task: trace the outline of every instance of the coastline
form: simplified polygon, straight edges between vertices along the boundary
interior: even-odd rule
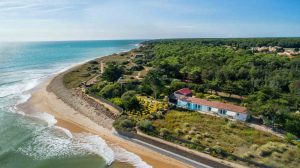
[[[154,151],[151,150],[143,146],[123,139],[113,134],[112,121],[104,116],[94,116],[88,115],[93,113],[93,109],[82,102],[78,104],[78,98],[74,96],[67,95],[65,98],[76,103],[77,103],[77,107],[71,106],[73,105],[64,101],[62,96],[68,92],[67,88],[62,87],[62,76],[66,73],[83,64],[85,64],[81,63],[47,80],[35,88],[30,99],[25,103],[18,106],[27,113],[31,111],[36,112],[46,112],[54,116],[57,121],[56,125],[67,129],[74,133],[81,132],[87,132],[98,135],[106,141],[110,145],[116,145],[121,147],[131,152],[136,154],[141,157],[143,161],[154,167],[172,168],[191,167],[191,166],[183,163]],[[82,114],[82,111],[88,111],[90,114]],[[58,91],[61,95],[57,95]],[[93,121],[90,119],[91,117]]]

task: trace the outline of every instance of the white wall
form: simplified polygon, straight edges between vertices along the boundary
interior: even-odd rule
[[[213,108],[212,106],[211,111],[217,113],[218,113],[218,108]]]
[[[246,121],[247,117],[247,114],[243,113],[237,113],[235,117],[235,119],[242,121]]]
[[[237,116],[236,115],[236,112],[231,111],[227,111],[226,115],[233,117]]]

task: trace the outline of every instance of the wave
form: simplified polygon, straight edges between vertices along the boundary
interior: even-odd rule
[[[56,128],[56,129],[61,131],[70,138],[73,138],[73,134],[67,129],[62,127],[56,126],[53,127]]]
[[[0,98],[1,98],[11,95],[17,94],[21,94],[26,91],[28,91],[32,89],[38,85],[39,83],[39,79],[33,79],[27,82],[16,83],[12,85],[4,86],[5,85],[0,86]]]
[[[49,114],[45,112],[39,112],[35,113],[28,115],[30,117],[39,119],[45,121],[48,125],[48,127],[54,126],[57,122],[57,121],[54,116]]]
[[[93,135],[85,133],[76,134],[71,138],[66,138],[63,136],[53,136],[57,133],[54,128],[54,130],[44,130],[41,132],[37,132],[33,139],[24,144],[16,150],[20,153],[30,157],[36,160],[42,160],[56,158],[60,158],[76,156],[97,155],[105,160],[106,164],[109,165],[114,161],[114,154],[111,148],[109,148],[105,141],[98,136]]]
[[[124,162],[129,163],[136,167],[137,168],[151,168],[153,167],[149,165],[145,162],[138,156],[137,155],[126,150],[122,148],[117,146],[113,146],[112,148],[114,152],[115,156],[115,159],[121,162]]]

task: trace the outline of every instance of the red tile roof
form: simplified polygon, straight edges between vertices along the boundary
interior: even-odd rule
[[[175,92],[183,95],[193,94],[192,93],[192,91],[188,88],[183,88]]]
[[[225,103],[214,101],[210,101],[203,99],[196,98],[192,97],[188,97],[182,96],[177,99],[187,102],[190,102],[196,104],[208,106],[213,107],[220,109],[223,109],[235,112],[243,113],[247,113],[247,109],[244,107],[231,104],[227,103]]]

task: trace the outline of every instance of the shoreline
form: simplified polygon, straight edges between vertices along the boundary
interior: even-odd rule
[[[188,165],[176,160],[149,149],[143,146],[123,139],[113,134],[112,127],[111,128],[112,121],[102,116],[93,116],[101,121],[96,122],[91,120],[91,116],[82,115],[81,111],[62,100],[64,98],[54,93],[57,92],[63,93],[63,91],[68,92],[65,88],[57,87],[62,85],[62,76],[66,73],[89,61],[85,61],[85,62],[77,64],[74,66],[44,81],[34,89],[32,94],[30,98],[24,103],[18,106],[20,108],[27,113],[32,112],[46,112],[54,116],[57,121],[56,125],[67,129],[74,133],[84,132],[88,132],[99,136],[106,141],[108,145],[116,145],[121,147],[139,156],[144,161],[150,165],[154,167],[173,168],[179,168],[184,167],[188,168],[193,166]],[[85,104],[78,104],[79,108],[92,112],[94,111]],[[70,96],[64,97],[70,100],[76,99],[76,96]],[[105,57],[95,58],[100,59]],[[75,103],[79,100],[74,100]]]

